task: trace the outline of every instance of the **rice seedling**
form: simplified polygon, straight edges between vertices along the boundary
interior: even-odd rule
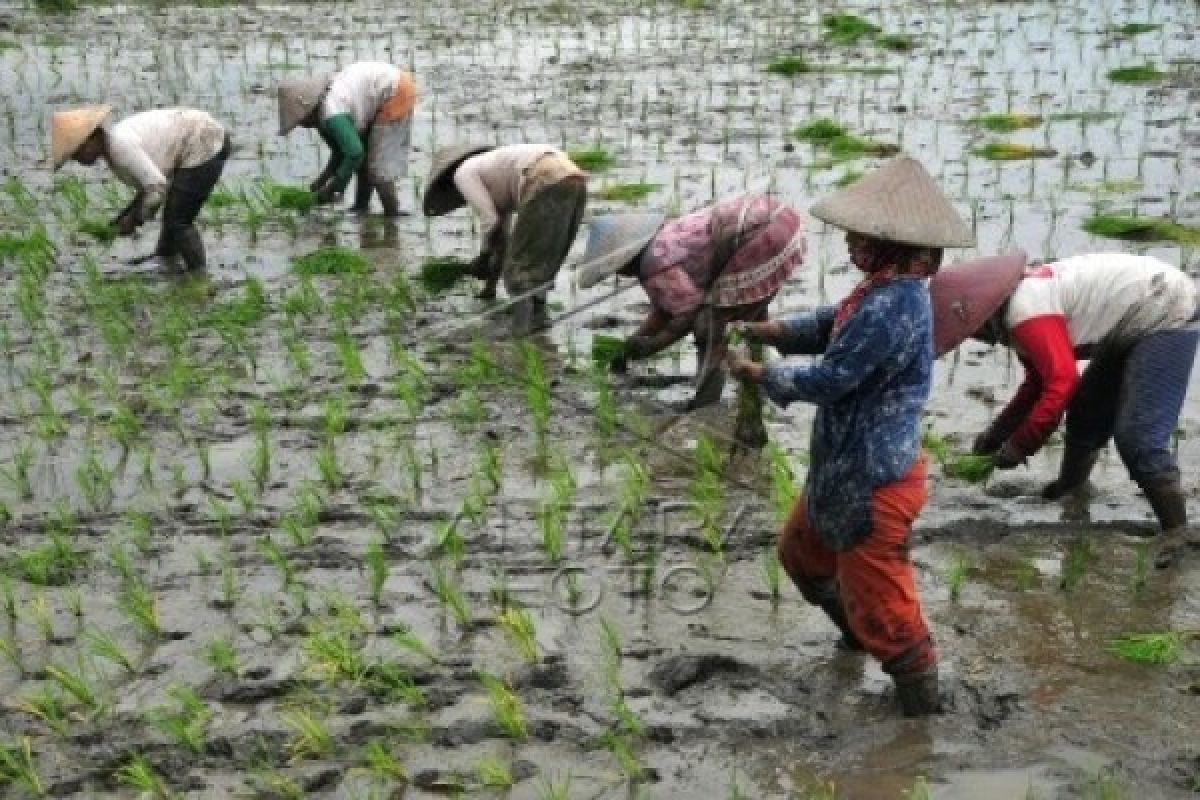
[[[1108,71],[1105,76],[1111,81],[1116,83],[1137,84],[1155,83],[1161,81],[1167,77],[1167,73],[1160,70],[1152,63],[1142,65],[1114,68]]]
[[[17,600],[14,586],[11,577],[6,573],[0,573],[0,602],[3,606],[4,612],[10,622],[15,622],[18,617],[18,611]]]
[[[1125,800],[1129,798],[1128,790],[1118,777],[1110,771],[1097,770],[1087,776],[1086,781],[1082,787],[1081,797],[1085,800]]]
[[[46,665],[43,670],[47,678],[60,688],[63,692],[92,713],[100,713],[105,707],[92,683],[85,674],[81,664],[73,671],[63,666],[51,663]]]
[[[994,471],[995,465],[993,457],[988,455],[962,454],[955,454],[947,458],[943,463],[943,471],[947,476],[976,484],[985,483]]]
[[[607,373],[607,368],[598,364],[594,364],[589,374],[589,380],[596,397],[595,406],[593,417],[597,434],[606,441],[612,437],[619,427],[620,419],[616,400]]]
[[[505,682],[490,673],[480,670],[477,675],[487,694],[487,698],[491,711],[493,721],[504,734],[515,740],[524,740],[529,733],[519,698]]]
[[[858,181],[864,175],[863,171],[852,169],[847,170],[834,181],[834,185],[840,188],[848,186]]]
[[[794,137],[812,144],[816,147],[825,150],[834,162],[849,160],[866,156],[890,156],[900,151],[897,145],[868,139],[850,134],[846,128],[838,123],[828,119],[817,119],[796,129],[791,133]]]
[[[627,737],[614,732],[607,732],[601,738],[602,746],[609,751],[618,767],[628,780],[633,783],[639,783],[645,779],[645,769],[635,753]]]
[[[33,756],[30,737],[22,737],[19,743],[0,744],[0,783],[23,790],[34,796],[40,797],[45,795],[46,791]]]
[[[421,264],[418,280],[423,289],[430,294],[439,294],[448,290],[464,278],[470,276],[470,263],[455,257],[436,257],[427,259]]]
[[[925,777],[919,776],[910,789],[904,791],[905,800],[933,800],[928,783]]]
[[[994,113],[973,117],[966,121],[971,124],[978,126],[995,133],[1010,133],[1018,130],[1036,127],[1043,123],[1043,118],[1037,115],[1013,112]]]
[[[363,275],[370,271],[370,263],[360,251],[337,246],[322,248],[292,260],[292,268],[295,273],[303,277],[327,275]]]
[[[418,637],[410,628],[404,626],[392,633],[391,638],[395,644],[405,650],[420,656],[432,663],[437,663],[439,660],[437,655],[430,646]]]
[[[1058,155],[1057,150],[1047,147],[1041,147],[1013,142],[990,142],[978,147],[972,148],[971,152],[976,155],[992,161],[1006,161],[1054,157]]]
[[[97,218],[85,218],[78,221],[76,227],[78,231],[85,234],[102,243],[107,244],[113,242],[118,234],[116,227],[106,220]]]
[[[465,631],[471,630],[473,619],[471,610],[467,600],[459,585],[447,574],[440,563],[434,563],[433,568],[433,574],[430,582],[432,590],[440,605],[453,616],[460,628]]]
[[[821,21],[823,27],[827,30],[826,36],[830,41],[840,44],[852,44],[858,42],[861,38],[873,36],[881,31],[879,27],[854,14],[842,13],[825,15]]]
[[[1074,591],[1084,576],[1091,559],[1091,541],[1085,536],[1079,536],[1068,544],[1062,560],[1060,587],[1063,591]]]
[[[790,515],[798,497],[797,479],[787,454],[776,442],[770,442],[767,448],[767,458],[771,484],[771,505],[777,519],[781,522],[785,521]]]
[[[126,583],[118,593],[117,608],[139,632],[144,637],[151,640],[156,639],[161,635],[161,627],[155,597],[150,588],[140,581],[131,581]]]
[[[366,569],[369,595],[374,606],[381,607],[383,589],[389,575],[389,566],[382,541],[374,538],[368,545],[364,554],[364,564]]]
[[[963,586],[974,568],[970,555],[964,551],[958,551],[952,557],[949,563],[944,570],[943,577],[948,587],[951,602],[959,603]]]
[[[1171,241],[1186,245],[1200,244],[1200,226],[1191,226],[1178,223],[1168,219],[1138,216],[1133,214],[1095,214],[1084,221],[1083,228],[1086,232],[1099,236],[1139,242]]]
[[[364,746],[360,754],[359,760],[361,768],[381,778],[404,783],[408,781],[408,771],[395,755],[388,743],[379,739],[373,739]]]
[[[600,144],[589,148],[569,149],[568,154],[569,158],[578,166],[586,172],[599,172],[607,170],[616,163],[616,158]]]
[[[1133,574],[1131,581],[1131,590],[1136,594],[1141,593],[1147,585],[1152,563],[1150,542],[1143,542],[1135,546],[1135,560]]]
[[[271,564],[280,572],[281,589],[286,590],[293,586],[296,578],[296,570],[290,559],[272,539],[268,537],[256,540],[255,545],[267,560]]]
[[[496,620],[511,645],[525,662],[532,664],[538,661],[540,653],[535,623],[527,610],[519,607],[509,607],[498,614]]]
[[[314,462],[321,480],[328,489],[335,492],[342,487],[344,481],[339,463],[335,446],[331,443],[326,443],[319,448],[314,457]]]
[[[128,787],[157,800],[168,800],[173,794],[164,778],[160,776],[143,756],[135,755],[123,766],[119,768],[113,773],[113,777],[117,784]]]
[[[504,789],[512,786],[515,782],[511,769],[500,759],[493,756],[484,756],[475,764],[474,773],[476,780],[481,787],[492,789]]]
[[[226,637],[216,637],[211,639],[204,645],[203,656],[205,661],[218,673],[233,678],[237,678],[240,672],[235,649],[232,642]]]
[[[625,348],[624,338],[611,336],[597,335],[592,338],[591,351],[591,356],[594,363],[605,367],[609,367],[624,356]]]
[[[17,551],[10,556],[9,566],[13,569],[27,582],[40,586],[63,586],[71,582],[79,571],[87,565],[88,559],[87,553],[76,549],[62,531],[51,529],[47,532],[47,542],[32,549]]]
[[[297,710],[280,715],[281,719],[293,734],[286,746],[293,762],[326,757],[333,753],[335,749],[334,739],[324,721],[305,710]]]
[[[306,213],[316,207],[316,195],[306,188],[279,184],[269,181],[263,181],[259,185],[264,197],[269,204],[278,210]]]
[[[174,702],[174,706],[163,706],[153,710],[146,717],[147,723],[177,744],[197,754],[203,752],[208,726],[212,716],[212,712],[198,695],[189,687],[176,685],[170,688],[167,693]]]
[[[814,71],[814,66],[809,63],[803,56],[787,56],[773,60],[767,65],[766,70],[769,73],[790,77],[799,74],[805,74]]]
[[[1167,632],[1163,633],[1139,633],[1127,634],[1113,639],[1106,646],[1107,652],[1121,659],[1141,664],[1162,665],[1170,664],[1178,660],[1181,654],[1184,635],[1177,632]]]
[[[1132,22],[1117,26],[1113,26],[1109,30],[1113,33],[1125,36],[1134,36],[1159,30],[1163,27],[1161,24],[1138,22]]]
[[[782,574],[783,570],[775,547],[769,546],[763,558],[763,574],[771,601],[772,606],[777,606],[781,599]]]
[[[38,688],[19,699],[16,705],[17,709],[38,719],[50,729],[62,736],[67,736],[69,724],[67,711],[61,691],[54,686],[47,685]]]
[[[564,774],[553,777],[540,777],[537,788],[539,800],[570,800],[571,794],[572,776],[569,770]]]
[[[642,182],[613,184],[603,187],[595,192],[595,196],[602,200],[632,204],[637,204],[662,188],[662,184]]]
[[[361,648],[353,642],[346,630],[333,629],[314,632],[306,637],[302,644],[306,671],[321,680],[361,682],[367,674],[368,667],[364,659]]]

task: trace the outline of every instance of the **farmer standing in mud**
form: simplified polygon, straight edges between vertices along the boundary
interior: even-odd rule
[[[130,236],[163,207],[163,223],[154,255],[164,259],[180,255],[187,270],[203,270],[206,265],[205,248],[194,221],[218,181],[231,150],[231,139],[221,124],[203,111],[181,108],[154,110],[135,114],[110,127],[106,125],[112,106],[98,105],[53,113],[51,120],[52,167],[57,171],[69,158],[89,166],[102,156],[120,180],[137,190],[132,202],[112,222],[120,235]]]
[[[478,217],[482,241],[480,251],[467,270],[485,282],[480,298],[494,298],[497,284],[502,276],[510,298],[533,293],[514,303],[512,331],[521,337],[546,326],[546,287],[553,282],[575,239],[586,205],[586,174],[562,151],[547,144],[523,144],[498,147],[456,146],[441,149],[434,154],[422,205],[426,216],[441,216],[468,204]]]
[[[652,309],[633,335],[628,337],[613,368],[623,372],[629,360],[647,359],[692,333],[698,353],[697,387],[685,410],[691,411],[719,401],[725,381],[726,328],[731,322],[765,320],[769,304],[795,268],[803,263],[806,248],[802,214],[764,193],[750,193],[731,197],[668,222],[661,213],[639,213],[602,216],[592,219],[584,260],[578,268],[580,286],[587,289],[611,274],[636,276],[650,300]],[[760,448],[766,440],[756,393],[753,410],[739,403],[743,416],[738,423],[738,442]]]
[[[907,548],[912,526],[926,499],[926,461],[920,445],[920,419],[930,391],[933,365],[932,313],[925,279],[939,269],[943,248],[972,246],[974,235],[917,160],[901,156],[813,206],[812,215],[844,230],[852,263],[867,275],[840,304],[774,321],[745,324],[744,336],[775,346],[783,353],[820,355],[819,361],[803,366],[784,361],[763,365],[731,352],[727,359],[734,376],[763,386],[768,397],[782,407],[795,400],[816,404],[807,483],[777,541],[780,561],[805,599],[823,609],[842,632],[845,647],[870,651],[893,677],[904,714],[916,717],[939,711],[936,651],[921,609]]]
[[[1013,347],[1025,368],[1025,379],[1007,406],[973,443],[974,453],[992,455],[996,468],[1013,469],[1040,449],[1066,414],[1065,445],[1058,477],[1042,489],[1042,497],[1055,501],[1084,487],[1102,450],[1113,439],[1123,463],[1148,500],[1161,529],[1155,549],[1155,563],[1160,569],[1174,565],[1188,546],[1186,502],[1171,441],[1181,411],[1200,336],[1196,288],[1192,279],[1175,267],[1152,257],[1112,253],[1082,255],[1027,269],[986,262],[948,271],[930,286],[940,308],[950,309],[955,301],[992,313],[974,320],[974,338]],[[1081,377],[1075,360],[1091,359]]]
[[[332,152],[327,165],[310,186],[319,204],[333,203],[340,199],[352,176],[357,175],[353,211],[367,213],[373,192],[378,193],[386,216],[393,217],[400,215],[397,183],[407,175],[413,113],[417,99],[416,85],[408,72],[390,64],[378,62],[358,62],[347,66],[336,74],[284,81],[278,88],[280,135],[286,135],[297,126],[316,129]]]

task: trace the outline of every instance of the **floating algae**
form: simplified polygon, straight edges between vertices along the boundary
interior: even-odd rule
[[[1146,242],[1161,241],[1171,241],[1188,245],[1200,244],[1200,227],[1183,225],[1167,219],[1126,215],[1097,214],[1085,220],[1083,226],[1084,230],[1094,235],[1125,240]]]
[[[449,289],[464,277],[469,275],[470,263],[454,257],[437,257],[428,259],[421,265],[419,280],[423,288],[430,293],[440,293]]]
[[[623,356],[625,348],[624,340],[619,337],[597,335],[592,338],[591,355],[594,362],[599,365],[608,366],[619,360]]]

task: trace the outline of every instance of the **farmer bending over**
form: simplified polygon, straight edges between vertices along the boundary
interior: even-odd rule
[[[482,239],[480,251],[468,271],[486,283],[479,297],[493,298],[501,276],[510,297],[520,296],[552,283],[566,258],[578,230],[586,204],[586,175],[563,151],[546,144],[524,144],[499,147],[461,146],[445,148],[434,154],[424,198],[424,214],[438,217],[468,204],[478,217]],[[513,332],[520,337],[546,326],[546,290],[519,301],[514,307]]]
[[[163,206],[163,221],[155,255],[164,258],[180,255],[187,270],[201,270],[206,266],[205,249],[194,221],[218,181],[231,149],[230,138],[222,126],[204,111],[182,108],[155,110],[135,114],[114,125],[105,125],[112,108],[106,104],[53,113],[51,120],[52,160],[56,171],[69,159],[91,166],[102,156],[120,180],[138,191],[130,204],[117,216],[113,223],[120,235],[131,235]]]
[[[1012,346],[1026,369],[1025,379],[1003,411],[974,442],[973,452],[993,455],[996,467],[1006,469],[1019,465],[1040,449],[1066,414],[1065,445],[1058,478],[1043,488],[1042,496],[1053,501],[1084,487],[1101,451],[1112,438],[1123,463],[1148,500],[1161,529],[1154,560],[1159,568],[1170,567],[1182,556],[1188,543],[1186,505],[1179,469],[1171,446],[1200,338],[1195,282],[1175,267],[1151,257],[1114,253],[1082,255],[1023,270],[986,263],[972,267],[975,281],[957,280],[963,287],[974,283],[1004,287],[997,309],[973,335],[982,341]],[[1091,359],[1080,377],[1076,359]],[[960,270],[946,271],[947,284]],[[945,292],[936,279],[931,291]]]
[[[786,354],[820,355],[819,361],[803,365],[784,361],[763,365],[731,353],[728,360],[735,377],[761,384],[772,401],[783,406],[795,400],[815,404],[807,484],[778,538],[779,559],[804,598],[823,609],[843,633],[843,645],[872,653],[893,678],[904,713],[911,717],[939,710],[936,651],[920,607],[908,545],[912,526],[926,499],[926,461],[920,445],[920,419],[930,391],[933,362],[932,314],[925,278],[938,270],[943,248],[971,246],[975,237],[918,162],[902,156],[815,205],[811,214],[845,230],[851,260],[866,276],[840,304],[779,320],[744,325],[746,337],[772,344]]]
[[[636,276],[651,301],[651,310],[634,334],[626,339],[622,356],[613,366],[623,371],[628,360],[640,360],[661,352],[691,332],[698,351],[697,389],[686,407],[689,411],[719,401],[725,378],[726,326],[733,321],[766,320],[769,303],[796,267],[803,263],[806,247],[801,213],[765,194],[752,193],[724,199],[713,205],[664,223],[664,215],[649,213],[602,216],[592,219],[585,258],[579,269],[579,285],[586,288],[613,274]],[[759,446],[766,442],[760,420],[754,433],[747,433],[745,419],[739,421],[739,442]]]
[[[357,176],[353,211],[367,213],[373,191],[378,193],[386,216],[401,215],[396,183],[407,175],[413,111],[417,100],[416,88],[410,73],[389,64],[377,62],[358,62],[348,66],[332,76],[319,76],[286,81],[278,87],[280,134],[286,135],[297,126],[316,129],[332,152],[327,165],[310,187],[320,205],[339,200],[352,176]]]

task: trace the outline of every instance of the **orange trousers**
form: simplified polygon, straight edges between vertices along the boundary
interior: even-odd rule
[[[857,546],[842,553],[826,547],[808,521],[806,497],[800,497],[779,536],[778,550],[781,563],[806,600],[823,608],[848,637],[881,661],[885,671],[896,676],[925,671],[935,666],[937,658],[930,633],[922,614],[909,552],[911,528],[927,498],[925,457],[922,453],[910,470],[897,481],[875,489],[872,495],[872,530]]]

